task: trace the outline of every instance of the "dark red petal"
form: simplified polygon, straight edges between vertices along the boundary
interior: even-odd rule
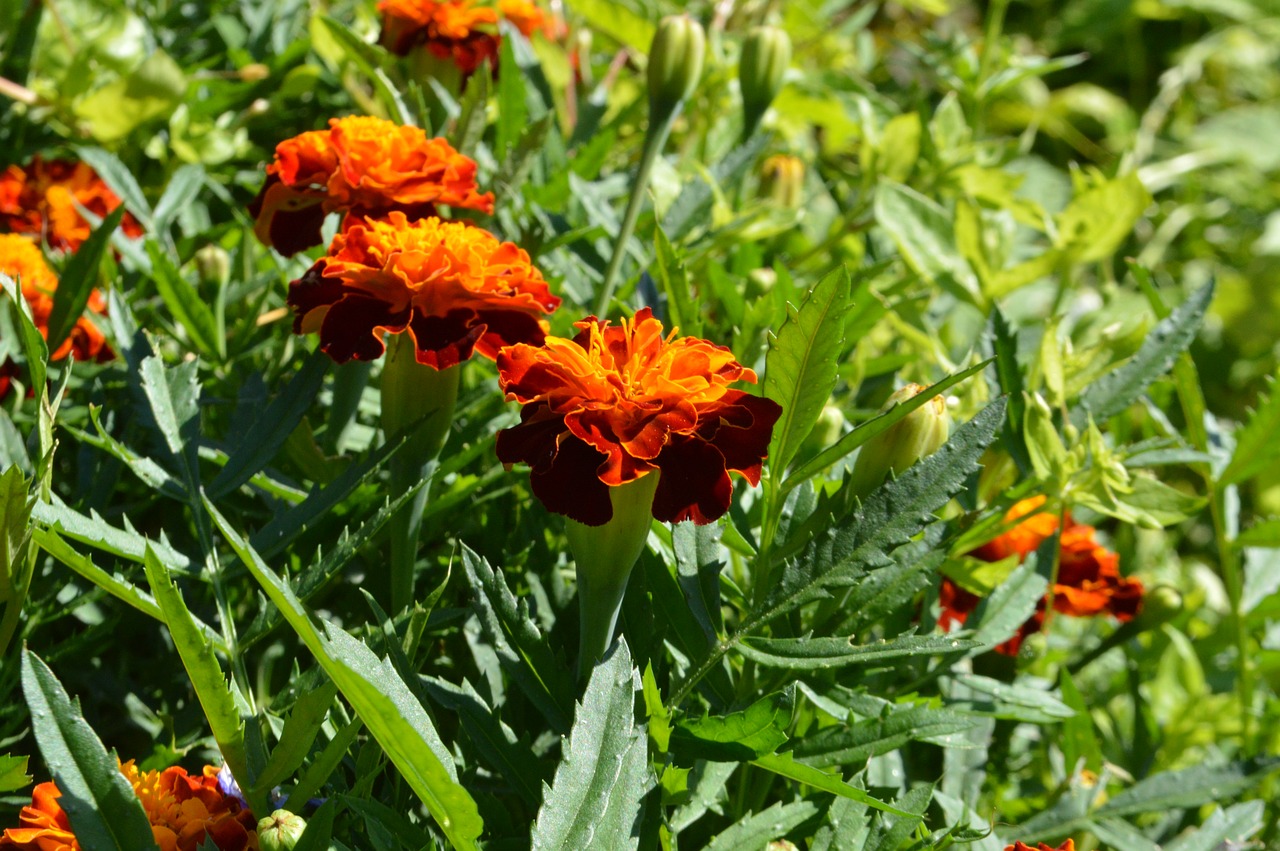
[[[255,232],[261,241],[275,249],[287,257],[323,242],[321,231],[325,216],[320,198],[290,188],[282,183],[277,175],[269,175],[260,192],[248,209],[255,219]]]
[[[505,465],[523,462],[535,468],[544,468],[550,465],[557,450],[556,437],[565,430],[563,415],[552,414],[546,404],[530,404],[521,409],[521,424],[501,430],[497,436],[496,451],[498,459]]]
[[[410,318],[410,308],[394,313],[385,301],[359,294],[349,292],[333,304],[324,318],[320,331],[321,349],[340,364],[352,359],[371,361],[382,355],[386,345],[375,332],[379,327],[393,333],[403,331]]]
[[[731,401],[721,411],[704,414],[708,423],[699,427],[698,434],[719,449],[725,460],[726,469],[742,473],[752,485],[758,484],[763,460],[766,456],[774,425],[781,414],[781,407],[771,400],[738,391],[729,391],[724,398]],[[737,396],[731,399],[731,393]]]
[[[483,325],[476,324],[475,312],[469,309],[451,310],[445,317],[423,314],[415,310],[412,314],[410,329],[414,337],[418,362],[444,369],[468,359],[485,330]]]
[[[331,306],[341,299],[345,293],[345,287],[339,278],[328,278],[323,275],[325,261],[321,260],[314,263],[302,277],[290,283],[286,302],[295,312],[293,327],[294,333],[303,333],[302,324],[306,315],[317,308]]]
[[[503,347],[523,343],[540,347],[547,336],[537,318],[531,314],[519,311],[495,309],[478,311],[478,321],[487,328],[476,347],[480,354],[491,359],[496,359],[498,350]]]
[[[661,472],[653,505],[653,517],[664,522],[678,522],[691,518],[697,525],[704,525],[717,519],[729,509],[732,491],[732,484],[725,466],[725,459],[718,449],[696,436],[684,437],[676,436],[655,461]]]
[[[534,468],[531,474],[531,485],[534,493],[548,510],[562,514],[589,526],[598,526],[608,522],[613,516],[609,487],[600,480],[595,470],[606,460],[606,456],[566,432],[558,443],[558,448],[546,469]]]

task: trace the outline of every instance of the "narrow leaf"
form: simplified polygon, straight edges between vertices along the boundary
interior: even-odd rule
[[[186,332],[197,351],[202,355],[214,361],[221,361],[225,356],[225,339],[219,332],[213,312],[166,253],[154,240],[147,240],[145,247],[151,262],[151,277],[162,299],[170,312]]]
[[[977,641],[951,635],[933,636],[904,635],[889,641],[882,641],[868,645],[854,645],[851,638],[830,637],[786,638],[775,639],[752,637],[744,638],[737,646],[738,652],[760,665],[808,671],[830,669],[881,661],[942,654],[979,646]]]
[[[83,313],[97,283],[100,264],[110,242],[111,236],[119,225],[124,212],[123,207],[117,207],[92,233],[73,254],[62,274],[54,294],[52,311],[49,317],[47,338],[49,350],[55,351],[68,336]]]
[[[753,765],[811,787],[862,803],[884,812],[904,817],[913,821],[919,821],[920,817],[883,802],[864,791],[843,781],[837,776],[796,761],[790,751],[762,757],[753,761]]]

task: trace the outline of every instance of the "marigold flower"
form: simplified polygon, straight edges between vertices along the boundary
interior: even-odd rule
[[[548,509],[594,527],[608,522],[613,517],[609,489],[661,471],[652,505],[652,516],[662,521],[709,523],[728,511],[732,487],[729,472],[738,472],[753,485],[758,483],[773,426],[782,411],[776,402],[728,387],[737,380],[756,382],[756,373],[735,361],[729,350],[699,338],[676,338],[674,330],[664,338],[661,324],[647,307],[617,327],[591,316],[575,324],[581,331],[571,340],[548,336],[542,347],[516,345],[498,354],[499,385],[508,398],[523,404],[521,424],[499,433],[496,452],[503,464],[530,463],[532,490]]]
[[[500,0],[497,7],[474,5],[473,0],[380,0],[377,8],[382,14],[381,44],[392,53],[404,56],[420,45],[440,59],[453,61],[464,76],[474,73],[487,60],[496,69],[501,39],[496,32],[499,18],[507,20],[528,39],[540,31],[550,38],[558,38],[563,27],[555,17],[544,12],[529,0]]]
[[[472,225],[429,218],[411,223],[403,213],[393,212],[384,220],[365,219],[335,237],[328,254],[291,285],[287,301],[295,310],[294,332],[301,334],[319,332],[321,348],[339,363],[352,359],[374,360],[385,350],[382,334],[408,332],[415,342],[416,361],[442,370],[469,358],[474,350],[493,360],[502,346],[524,342],[541,344],[549,327],[541,317],[554,311],[560,303],[524,250]]]
[[[1096,542],[1094,527],[1077,523],[1066,513],[1064,528],[1059,540],[1059,560],[1057,580],[1052,589],[1053,609],[1062,614],[1079,617],[1108,614],[1123,622],[1131,620],[1141,610],[1144,591],[1142,581],[1119,574],[1119,556]],[[1015,556],[1021,561],[1058,530],[1058,516],[1051,513],[1035,513],[1047,500],[1039,496],[1017,502],[1005,515],[1005,523],[1017,523],[1011,529],[969,554],[983,561],[994,562]],[[944,578],[939,594],[941,609],[939,624],[944,630],[963,623],[982,599]],[[1036,611],[1010,640],[995,649],[1007,655],[1016,655],[1024,639],[1043,628],[1047,596],[1040,601]]]
[[[152,826],[153,836],[161,851],[194,851],[210,842],[221,851],[257,851],[258,842],[253,815],[238,800],[223,793],[219,787],[217,767],[206,766],[202,775],[193,776],[177,766],[160,771],[139,772],[132,760],[120,765],[120,770],[132,785]],[[0,845],[33,851],[80,851],[81,847],[72,830],[67,816],[58,803],[61,793],[53,781],[35,786],[31,805],[23,808],[19,818],[19,827],[6,829],[0,839]]]
[[[249,209],[255,220],[255,232],[261,241],[288,256],[321,243],[321,227],[328,212],[346,213],[348,221],[365,216],[382,216],[397,210],[415,219],[435,215],[440,205],[492,213],[494,195],[477,191],[475,162],[455,150],[442,138],[430,138],[420,128],[399,125],[375,117],[350,116],[331,120],[329,130],[306,132],[277,144],[274,161],[267,168],[267,180]]]
[[[1034,846],[1031,846],[1019,841],[1007,846],[1003,851],[1074,851],[1074,840],[1069,838],[1056,848],[1052,847],[1046,843],[1041,842]]]
[[[48,265],[40,249],[31,240],[16,234],[0,234],[0,272],[20,281],[21,290],[31,309],[34,324],[47,340],[49,331],[48,325],[53,309],[53,296],[58,284],[57,277]],[[50,355],[51,362],[61,360],[73,353],[77,362],[110,360],[114,355],[98,327],[86,317],[81,317],[65,340]],[[7,394],[12,376],[16,371],[11,361],[0,365],[0,399]],[[87,306],[89,311],[99,314],[105,313],[106,306],[100,292],[93,290]]]
[[[62,160],[45,161],[37,155],[26,168],[10,165],[0,176],[0,221],[10,232],[34,235],[45,240],[54,249],[75,251],[89,236],[93,228],[77,209],[77,204],[100,217],[106,217],[122,203],[87,163]],[[122,228],[129,237],[139,237],[143,232],[138,222],[126,213],[122,220]]]

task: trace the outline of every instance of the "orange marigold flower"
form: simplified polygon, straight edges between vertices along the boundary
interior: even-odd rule
[[[37,155],[25,169],[12,164],[0,176],[0,221],[10,232],[36,235],[55,249],[75,251],[93,231],[90,223],[80,215],[77,204],[100,217],[105,217],[122,203],[87,163],[59,160],[45,161]],[[122,221],[123,231],[132,238],[144,233],[136,220],[126,213]]]
[[[494,195],[477,191],[475,162],[455,150],[444,139],[428,137],[420,128],[399,125],[374,117],[350,116],[331,120],[329,130],[306,132],[278,144],[273,163],[267,167],[267,180],[250,208],[258,238],[287,256],[321,243],[321,227],[327,213],[344,212],[350,220],[365,216],[383,216],[395,210],[414,218],[436,215],[438,205],[493,212]]]
[[[591,316],[575,324],[580,331],[572,340],[548,336],[542,347],[519,345],[504,349],[498,355],[499,385],[508,398],[523,404],[521,424],[499,433],[496,452],[503,464],[530,463],[532,490],[549,510],[598,527],[612,519],[612,506],[608,489],[661,470],[651,512],[660,521],[710,523],[729,509],[732,485],[728,472],[735,471],[757,485],[773,427],[782,410],[775,402],[728,387],[737,380],[756,382],[756,373],[738,363],[728,349],[699,338],[664,336],[662,325],[647,307],[617,327]]]
[[[438,58],[453,61],[464,76],[474,73],[487,59],[496,70],[500,43],[496,28],[499,17],[507,20],[527,38],[540,31],[550,38],[558,38],[564,27],[557,18],[544,12],[529,0],[500,0],[498,7],[474,5],[473,0],[379,0],[378,9],[382,14],[381,44],[391,52],[404,57],[420,44]]]
[[[0,272],[20,281],[22,292],[30,307],[35,325],[47,340],[49,331],[48,325],[53,309],[53,296],[58,284],[57,277],[49,267],[41,251],[31,240],[16,234],[0,234]],[[73,353],[77,362],[110,360],[114,355],[98,327],[86,317],[81,317],[65,340],[50,355],[50,361],[61,360]],[[15,371],[13,362],[7,362],[0,367],[0,398],[7,394],[12,376]],[[99,314],[105,313],[105,302],[98,290],[93,290],[87,306],[89,311]]]
[[[541,344],[548,328],[543,316],[554,311],[560,303],[524,250],[472,225],[431,218],[410,222],[403,213],[393,212],[384,220],[363,219],[335,237],[328,254],[290,286],[288,301],[295,311],[295,333],[319,332],[321,348],[337,361],[376,359],[385,350],[382,334],[408,332],[414,339],[418,362],[443,370],[469,358],[474,350],[493,360],[502,346],[524,342]]]
[[[140,772],[131,760],[120,765],[120,770],[132,785],[152,826],[153,836],[161,851],[194,851],[210,842],[221,851],[256,851],[258,844],[255,818],[235,797],[225,794],[218,785],[218,768],[207,765],[201,775],[194,776],[177,766],[160,771]],[[35,786],[31,805],[23,808],[19,818],[19,827],[6,829],[0,839],[0,845],[33,851],[80,851],[81,847],[72,830],[67,816],[58,803],[61,792],[52,781]]]
[[[1076,523],[1067,512],[1065,526],[1060,537],[1058,575],[1052,591],[1053,609],[1065,615],[1081,617],[1109,614],[1123,622],[1131,619],[1141,610],[1143,586],[1140,580],[1120,575],[1118,555],[1095,542],[1095,527]],[[1047,512],[1035,513],[1047,500],[1043,495],[1018,502],[1005,515],[1005,523],[1017,525],[969,554],[983,561],[994,562],[1014,556],[1021,562],[1058,530],[1058,516]],[[963,623],[982,599],[944,578],[939,593],[941,609],[939,624],[944,630]],[[1016,655],[1024,639],[1043,628],[1047,595],[1014,637],[995,648],[1001,653]]]
[[[1052,847],[1046,843],[1041,842],[1034,846],[1031,846],[1019,841],[1007,846],[1003,851],[1074,851],[1074,840],[1069,838],[1056,848]]]

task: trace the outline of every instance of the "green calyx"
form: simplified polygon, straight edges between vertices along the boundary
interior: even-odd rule
[[[858,497],[865,497],[878,487],[890,474],[898,476],[919,460],[932,454],[945,444],[949,434],[950,419],[943,396],[937,396],[880,434],[868,441],[861,449],[854,466],[851,485]],[[909,384],[892,395],[881,410],[886,410],[915,396],[925,389],[922,385]]]
[[[744,137],[749,137],[755,130],[764,114],[781,89],[786,71],[791,61],[792,45],[789,37],[784,30],[769,25],[753,28],[743,43],[739,66],[739,77],[744,113]]]
[[[306,822],[303,818],[284,809],[278,809],[269,816],[259,821],[257,827],[260,851],[289,851],[295,847],[305,831]]]

